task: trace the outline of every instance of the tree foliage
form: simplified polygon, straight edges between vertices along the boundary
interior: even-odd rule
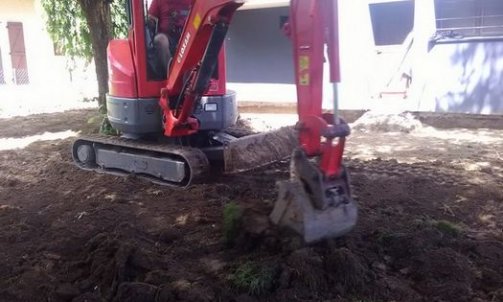
[[[111,5],[112,17],[113,30],[114,38],[126,38],[128,31],[128,23],[126,11],[126,0],[120,0],[122,1],[115,0],[117,1],[112,1]]]
[[[46,14],[45,19],[47,29],[56,46],[70,59],[79,58],[84,58],[89,62],[93,57],[92,42],[90,30],[79,0],[42,0],[42,6]],[[113,35],[116,38],[121,38],[126,36],[127,32],[127,20],[124,0],[116,0],[111,2],[111,15]]]

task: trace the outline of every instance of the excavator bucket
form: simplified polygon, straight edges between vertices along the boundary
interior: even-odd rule
[[[325,179],[315,164],[310,161],[298,146],[298,139],[293,127],[285,127],[274,131],[251,135],[231,140],[224,144],[224,155],[225,173],[236,173],[250,170],[287,158],[291,156],[291,179],[284,181],[278,182],[279,196],[270,215],[271,221],[275,224],[292,229],[302,236],[305,243],[313,243],[325,239],[339,237],[349,232],[355,225],[357,221],[357,207],[355,202],[351,197],[348,174],[344,166],[339,177],[335,179]]]
[[[301,151],[297,149],[292,156],[292,167],[291,172],[292,176],[290,180],[278,182],[279,195],[269,219],[274,223],[293,230],[302,236],[305,243],[313,243],[325,239],[339,237],[349,232],[356,225],[358,213],[356,203],[351,197],[348,176],[345,167],[338,179],[324,180],[314,165],[308,161]]]
[[[256,134],[246,136],[228,141],[224,145],[224,169],[225,173],[229,174],[247,171],[253,169],[267,165],[284,159],[289,157],[294,149],[299,144],[293,127],[284,127],[279,129],[267,132]]]
[[[354,202],[332,207],[322,210],[316,208],[313,205],[310,198],[300,182],[288,181],[279,182],[279,196],[274,208],[270,216],[271,221],[278,225],[287,227],[294,230],[303,237],[304,242],[309,243],[313,243],[325,239],[339,237],[349,232],[354,226],[357,220],[357,208]]]

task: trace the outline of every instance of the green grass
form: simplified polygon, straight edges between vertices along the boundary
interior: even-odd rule
[[[223,211],[223,231],[224,243],[228,246],[232,246],[239,233],[240,228],[241,224],[242,210],[236,203],[232,202],[226,204]]]
[[[272,289],[275,279],[275,273],[274,269],[269,266],[260,266],[252,262],[246,262],[237,267],[234,272],[229,275],[228,279],[233,286],[241,290],[245,290],[251,295],[261,295]]]
[[[436,221],[434,225],[440,231],[445,234],[447,234],[453,236],[457,236],[462,232],[462,228],[458,225],[452,222],[444,220],[439,220],[441,221]]]
[[[91,116],[87,121],[87,124],[92,128],[93,134],[96,131],[100,133],[105,135],[118,136],[120,135],[119,131],[113,128],[108,119],[106,114],[104,114],[97,112],[96,115]]]
[[[110,123],[107,117],[105,117],[102,122],[100,128],[100,133],[105,135],[118,136],[121,134],[117,131],[119,130],[114,129]]]

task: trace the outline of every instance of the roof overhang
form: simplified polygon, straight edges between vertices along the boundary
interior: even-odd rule
[[[243,6],[241,8],[242,10],[253,9],[261,9],[268,8],[281,7],[285,7],[289,6],[290,1],[288,0],[247,0]]]
[[[367,0],[369,4],[379,4],[383,3],[398,2],[410,2],[414,0]]]
[[[289,6],[290,0],[244,0],[246,1],[244,5],[240,8],[241,10],[258,9],[270,8],[279,7],[285,7]],[[370,4],[384,3],[395,2],[403,2],[414,1],[412,0],[365,0]]]

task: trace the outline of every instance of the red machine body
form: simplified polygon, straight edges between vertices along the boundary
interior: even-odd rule
[[[287,26],[286,32],[290,35],[294,45],[294,52],[295,76],[298,96],[299,134],[300,145],[307,156],[321,156],[320,168],[326,177],[334,177],[339,176],[344,148],[345,138],[349,133],[349,127],[342,121],[336,121],[333,114],[322,114],[323,88],[323,74],[325,46],[327,46],[328,57],[330,65],[330,82],[340,82],[338,24],[338,12],[337,1],[331,0],[292,0],[290,21]]]

